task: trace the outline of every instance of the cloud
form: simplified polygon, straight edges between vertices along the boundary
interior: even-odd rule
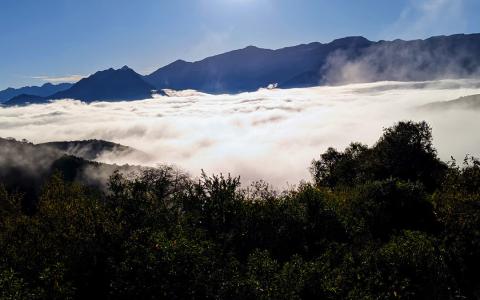
[[[406,6],[401,12],[397,20],[389,27],[384,30],[383,36],[390,39],[397,38],[411,39],[422,38],[429,36],[444,34],[451,34],[465,31],[467,25],[465,15],[465,0],[409,0]]]
[[[53,83],[74,82],[76,82],[87,76],[81,75],[68,75],[66,76],[55,77],[47,76],[32,76],[31,78],[40,80]]]
[[[433,41],[420,43],[415,41],[402,41],[398,40],[386,43],[380,42],[364,49],[359,53],[351,49],[342,49],[335,51],[328,56],[321,70],[324,75],[321,83],[338,84],[383,81],[387,80],[394,81],[417,81],[448,78],[479,78],[480,68],[472,64],[468,65],[475,57],[471,43],[461,43],[457,45],[449,39],[438,38]]]
[[[448,160],[452,155],[461,160],[466,153],[480,157],[480,137],[477,132],[480,127],[479,110],[460,110],[429,112],[415,109],[421,105],[436,101],[452,100],[462,96],[480,94],[480,80],[442,80],[429,82],[383,82],[284,90],[280,89],[260,91],[235,95],[211,95],[192,92],[178,93],[170,97],[158,97],[141,101],[85,104],[79,101],[61,100],[52,103],[19,107],[0,108],[0,137],[25,138],[35,143],[64,140],[104,139],[136,148],[148,154],[150,158],[131,156],[104,155],[98,159],[106,163],[156,165],[161,164],[174,165],[194,175],[199,175],[202,168],[208,173],[229,173],[242,176],[242,182],[264,179],[278,187],[284,187],[286,183],[295,184],[304,179],[309,179],[308,169],[310,161],[331,146],[342,149],[354,140],[372,145],[382,133],[382,129],[402,120],[425,120],[433,126],[434,143],[443,159]]]

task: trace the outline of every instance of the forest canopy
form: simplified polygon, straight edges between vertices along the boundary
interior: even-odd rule
[[[247,187],[241,185],[240,177],[204,174],[199,178],[192,178],[172,167],[144,169],[132,178],[118,171],[113,173],[106,188],[78,181],[70,170],[87,162],[63,156],[49,171],[41,170],[45,180],[14,183],[29,177],[3,175],[0,193],[0,299],[458,299],[480,299],[480,161],[468,155],[463,162],[440,160],[432,143],[432,131],[427,123],[407,121],[388,128],[372,147],[355,142],[342,151],[330,148],[311,163],[312,181],[278,192],[262,180]]]

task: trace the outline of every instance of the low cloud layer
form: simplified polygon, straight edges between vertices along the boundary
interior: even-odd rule
[[[191,91],[135,102],[100,103],[86,104],[78,101],[62,100],[47,104],[22,107],[0,108],[0,137],[26,138],[35,143],[66,140],[103,139],[134,147],[148,154],[149,158],[132,155],[120,157],[109,155],[98,160],[109,163],[135,163],[147,165],[173,164],[197,176],[202,168],[208,173],[229,173],[242,176],[243,181],[263,179],[279,187],[297,183],[303,179],[309,179],[308,168],[310,161],[331,146],[342,149],[354,140],[372,145],[382,133],[382,129],[400,120],[426,120],[432,125],[435,145],[443,159],[448,160],[451,155],[461,160],[466,153],[480,157],[480,117],[480,111],[456,109],[445,111],[424,111],[416,107],[432,102],[450,100],[467,95],[480,94],[480,82],[471,80],[445,80],[433,82],[413,83],[384,82],[327,87],[281,90],[264,90],[236,95],[207,95]]]

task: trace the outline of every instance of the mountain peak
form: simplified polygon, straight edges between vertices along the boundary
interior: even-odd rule
[[[352,45],[367,44],[371,43],[369,40],[362,36],[351,36],[347,37],[336,39],[331,42],[331,44],[336,45],[343,45],[341,46],[348,45]]]
[[[175,66],[173,67],[183,66],[189,64],[190,64],[190,63],[184,60],[180,59],[177,60],[169,64],[168,66]]]
[[[334,76],[329,72],[332,67],[341,68],[343,65],[333,66],[330,59],[339,53],[346,59],[339,64],[362,61],[369,61],[369,76],[357,80],[373,81],[380,80],[419,81],[442,78],[451,73],[450,66],[458,66],[458,71],[452,76],[467,77],[480,73],[480,60],[477,55],[480,50],[480,34],[458,35],[433,37],[425,40],[370,41],[363,36],[352,36],[336,39],[328,43],[313,42],[274,50],[256,47],[252,45],[191,62],[179,59],[145,76],[140,75],[126,65],[119,69],[109,69],[97,72],[87,78],[83,78],[68,90],[53,84],[49,90],[61,88],[65,90],[57,94],[35,91],[40,87],[28,87],[24,89],[0,91],[0,102],[8,100],[17,95],[24,94],[43,96],[49,99],[72,98],[86,101],[146,99],[150,97],[153,90],[173,89],[177,90],[192,89],[208,93],[234,93],[257,90],[274,82],[279,83],[280,87],[296,87],[313,86],[321,84],[333,84],[348,83],[343,81],[342,76]],[[382,53],[381,57],[377,57],[377,53]]]
[[[180,64],[189,63],[187,61],[180,59],[178,59],[171,64]]]
[[[191,63],[181,59],[179,59],[165,66],[165,68],[169,69],[173,69],[182,68],[187,66]]]
[[[151,91],[156,88],[149,84],[138,74],[126,65],[119,69],[110,68],[106,70],[97,72],[90,76],[81,80],[65,91],[52,95],[50,99],[75,99],[87,102],[100,101],[138,100],[151,98]]]

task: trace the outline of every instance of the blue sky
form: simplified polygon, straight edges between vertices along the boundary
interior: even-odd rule
[[[373,40],[402,38],[406,39],[423,38],[433,35],[480,32],[480,1],[476,0],[260,0],[178,0],[172,1],[146,0],[0,0],[0,89],[19,86],[71,80],[103,69],[128,65],[140,73],[146,74],[177,59],[193,61],[207,56],[250,45],[268,48],[276,48],[315,41],[326,42],[343,36],[361,35]]]

